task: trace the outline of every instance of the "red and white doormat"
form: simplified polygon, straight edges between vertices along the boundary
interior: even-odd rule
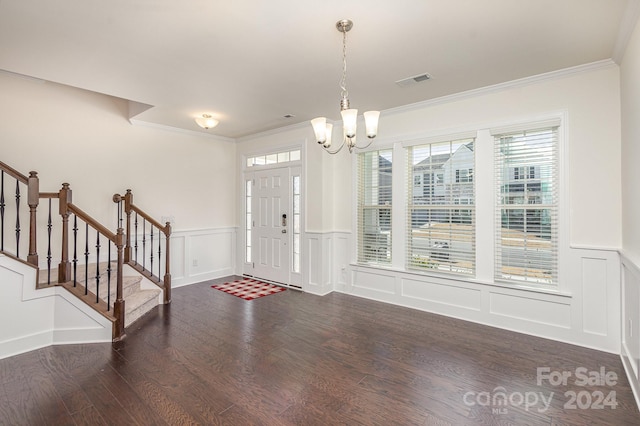
[[[253,300],[265,296],[281,292],[287,290],[284,288],[257,280],[251,279],[242,279],[244,280],[239,280],[211,286],[213,288],[241,298],[245,300]]]

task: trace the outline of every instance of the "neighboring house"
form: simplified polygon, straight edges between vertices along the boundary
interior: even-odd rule
[[[416,228],[433,223],[463,223],[470,218],[468,210],[453,209],[451,217],[448,213],[452,206],[473,204],[473,180],[474,169],[473,142],[459,146],[452,154],[438,154],[427,157],[413,166],[413,205],[441,205],[449,207],[438,210],[419,210],[414,212],[412,216],[412,227]]]

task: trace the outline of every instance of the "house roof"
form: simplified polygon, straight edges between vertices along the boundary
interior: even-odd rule
[[[414,170],[431,169],[435,170],[443,168],[446,163],[454,156],[464,147],[473,153],[474,147],[474,142],[472,141],[457,148],[453,154],[439,154],[428,157],[413,166]]]

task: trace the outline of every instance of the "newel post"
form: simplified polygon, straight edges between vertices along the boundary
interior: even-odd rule
[[[115,320],[113,334],[113,340],[116,341],[122,340],[125,336],[125,302],[123,298],[123,257],[124,235],[123,228],[119,227],[117,231],[116,239],[115,243],[117,248],[117,280],[116,299],[114,303],[114,316]]]
[[[170,262],[170,244],[171,226],[170,222],[166,222],[165,231],[166,238],[166,242],[165,257],[166,255],[165,264],[164,287],[164,304],[169,304],[171,301],[171,285]]]
[[[68,253],[69,251],[69,242],[68,221],[70,214],[68,207],[68,204],[72,203],[72,191],[70,188],[68,183],[63,183],[62,188],[59,192],[59,213],[62,218],[62,240],[61,261],[58,270],[58,282],[61,283],[71,281],[71,270]]]
[[[38,267],[37,240],[37,235],[36,230],[37,226],[36,219],[37,208],[39,203],[39,179],[36,171],[31,171],[28,180],[28,203],[30,210],[29,251],[28,251],[27,262],[37,267]]]

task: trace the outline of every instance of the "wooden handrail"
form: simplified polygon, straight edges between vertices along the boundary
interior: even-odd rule
[[[68,203],[67,206],[69,211],[74,214],[88,224],[102,235],[106,237],[115,244],[117,241],[117,235],[108,229],[90,216],[85,212],[78,207],[71,203]]]
[[[40,192],[39,194],[39,198],[44,199],[55,199],[59,198],[59,192]]]
[[[4,163],[0,161],[0,169],[4,171],[11,176],[19,181],[24,184],[28,184],[28,177],[19,172],[5,163]],[[30,173],[34,173],[36,172],[32,172]]]
[[[165,236],[169,236],[171,232],[169,222],[167,224],[163,225],[158,221],[153,218],[148,214],[133,204],[130,205],[132,211],[137,213],[148,222],[163,232]]]

